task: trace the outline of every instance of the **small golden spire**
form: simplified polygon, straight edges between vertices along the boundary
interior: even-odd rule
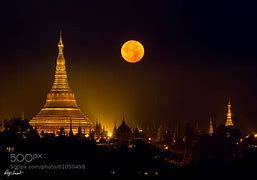
[[[63,46],[62,37],[62,33],[60,30],[60,36],[58,46],[59,50],[59,54],[62,54],[63,52],[64,44]]]
[[[228,103],[228,107],[227,118],[225,125],[226,126],[233,126],[232,117],[231,108],[231,104],[229,99]]]

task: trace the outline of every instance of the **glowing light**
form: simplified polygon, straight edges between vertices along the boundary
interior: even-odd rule
[[[151,141],[153,139],[149,138],[148,137],[148,141]]]
[[[112,137],[112,133],[108,133],[108,137]]]
[[[130,40],[126,42],[125,42],[122,47],[121,50],[121,54],[124,60],[126,60],[126,61],[131,63],[135,63],[141,60],[144,55],[144,49],[143,45],[139,42],[135,40]]]
[[[113,174],[114,176],[115,172],[113,169],[111,172],[110,170],[110,174]]]
[[[141,129],[139,129],[140,134],[142,132],[144,131]]]
[[[55,76],[54,82],[51,89],[47,95],[46,103],[39,113],[30,120],[30,125],[34,127],[36,124],[38,132],[45,131],[43,132],[57,133],[62,126],[65,131],[69,131],[71,125],[75,135],[78,131],[77,127],[81,126],[81,129],[85,131],[85,133],[89,133],[90,129],[91,129],[92,123],[83,113],[79,108],[76,102],[75,96],[70,87],[68,83],[64,56],[63,51],[64,46],[62,40],[61,33],[58,45],[59,52],[56,61],[56,67]]]
[[[163,145],[164,149],[167,150],[169,149],[167,145]]]
[[[231,105],[229,100],[228,105],[227,119],[225,125],[226,126],[233,126],[232,116],[231,109]]]
[[[254,137],[257,138],[257,134],[254,134]]]

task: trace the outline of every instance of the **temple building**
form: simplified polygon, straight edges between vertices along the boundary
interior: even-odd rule
[[[231,106],[230,100],[228,103],[228,108],[227,117],[225,125],[226,127],[230,126],[234,126],[232,119]]]
[[[44,107],[41,109],[39,113],[30,120],[30,125],[37,128],[38,132],[53,133],[58,134],[58,133],[62,127],[66,133],[72,130],[72,133],[78,133],[79,128],[80,129],[87,134],[89,133],[92,125],[92,123],[83,113],[78,106],[76,102],[75,96],[70,87],[68,83],[64,56],[63,51],[64,45],[62,41],[62,37],[60,33],[60,37],[58,45],[59,52],[57,57],[56,64],[55,77],[53,85],[51,89],[48,93]]]
[[[117,138],[120,144],[125,144],[129,143],[130,139],[131,141],[132,136],[132,132],[128,125],[127,125],[124,116],[121,124],[118,128],[117,131]]]

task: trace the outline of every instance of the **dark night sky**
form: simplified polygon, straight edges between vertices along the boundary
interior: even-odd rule
[[[211,1],[202,0],[198,1],[181,0],[167,1],[134,0],[110,1],[87,1],[83,0],[71,1],[22,1],[14,0],[0,3],[0,33],[1,37],[0,50],[0,71],[1,75],[0,102],[0,119],[16,116],[20,116],[24,112],[28,119],[37,113],[45,102],[46,95],[53,82],[59,32],[62,29],[65,48],[64,52],[68,68],[69,84],[75,93],[79,105],[86,115],[94,121],[97,117],[108,129],[112,128],[115,120],[120,123],[123,114],[131,126],[156,128],[161,120],[172,128],[178,124],[188,122],[195,124],[197,120],[202,131],[207,131],[209,117],[213,117],[217,124],[224,123],[227,103],[229,96],[231,100],[234,123],[243,130],[257,131],[256,111],[257,107],[257,28],[256,24],[257,16],[257,2],[251,1],[223,1],[219,0]],[[145,48],[145,56],[141,62],[134,64],[130,64],[123,61],[120,55],[121,44],[130,39],[140,40]]]

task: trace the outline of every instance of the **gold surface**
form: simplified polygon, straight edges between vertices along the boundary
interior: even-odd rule
[[[78,127],[80,126],[83,132],[88,133],[90,130],[92,125],[91,121],[87,118],[79,108],[76,102],[75,96],[70,87],[68,83],[65,63],[65,59],[63,54],[63,50],[64,46],[62,40],[61,33],[60,38],[58,45],[59,53],[56,62],[55,80],[51,89],[47,95],[46,103],[39,113],[31,119],[30,123],[32,126],[37,128],[38,132],[42,131],[52,133],[58,133],[58,132],[62,126],[68,134],[71,125],[74,134],[78,132]]]
[[[227,117],[226,121],[225,126],[233,126],[232,116],[231,109],[231,105],[229,100],[228,104],[228,108]]]

